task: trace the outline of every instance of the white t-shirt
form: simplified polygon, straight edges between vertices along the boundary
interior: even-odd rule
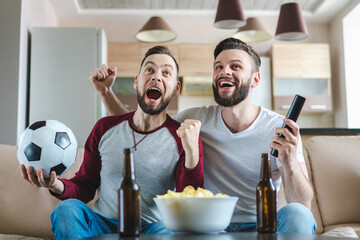
[[[226,126],[221,116],[221,106],[217,105],[213,105],[208,107],[194,108],[186,110],[178,114],[173,118],[180,122],[186,119],[193,119],[200,120],[202,124],[200,135],[203,143],[204,157],[204,169],[205,187],[215,193],[221,192],[233,196],[239,197],[231,222],[234,223],[252,223],[256,222],[256,187],[259,181],[261,165],[261,153],[270,153],[270,147],[271,139],[275,134],[275,129],[283,124],[283,116],[262,107],[259,115],[249,128],[243,131],[236,133],[232,133]],[[271,161],[273,183],[278,191],[281,184],[281,178],[279,168],[281,165],[277,158],[270,155]],[[297,161],[304,162],[301,139],[299,139],[297,150]]]

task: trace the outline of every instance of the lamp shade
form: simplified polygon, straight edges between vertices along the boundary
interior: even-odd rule
[[[308,35],[307,29],[301,12],[300,5],[296,3],[286,3],[281,6],[275,38],[275,39],[280,40],[288,41],[297,40],[305,39]]]
[[[222,28],[226,29],[239,28],[245,25],[245,20],[240,0],[219,0],[214,25],[215,27]]]
[[[175,39],[177,35],[176,34],[169,26],[164,20],[163,18],[156,16],[154,16],[149,19],[145,24],[138,32],[135,37],[140,41],[145,42],[167,42]]]
[[[246,25],[238,30],[233,36],[233,37],[241,40],[248,43],[251,42],[257,42],[264,41],[268,40],[272,38],[271,34],[267,32],[265,28],[259,19],[254,17],[247,18]]]

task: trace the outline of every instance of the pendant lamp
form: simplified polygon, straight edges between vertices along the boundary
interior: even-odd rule
[[[247,43],[264,41],[268,40],[272,38],[272,35],[268,32],[267,32],[265,28],[259,19],[254,17],[247,18],[246,25],[238,30],[233,36],[233,37],[241,40]]]
[[[308,34],[304,19],[303,18],[299,3],[287,3],[282,5],[280,11],[277,28],[276,32],[275,39],[280,40],[287,41],[300,40],[306,38]]]
[[[176,34],[169,26],[164,20],[164,19],[158,16],[154,16],[149,19],[145,24],[138,32],[136,35],[136,37],[139,41],[144,42],[149,42],[153,43],[166,42],[171,41],[175,39],[177,35]]]
[[[245,20],[240,0],[219,0],[214,25],[216,27],[226,29],[239,28],[245,25]]]

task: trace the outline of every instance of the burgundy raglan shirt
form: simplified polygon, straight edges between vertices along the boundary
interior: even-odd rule
[[[181,139],[177,136],[176,131],[181,124],[168,116],[165,122],[159,127],[154,130],[147,132],[138,131],[134,127],[131,120],[135,112],[131,112],[126,114],[106,117],[99,120],[94,127],[85,144],[84,160],[79,170],[74,177],[68,180],[61,179],[65,186],[65,192],[60,196],[55,196],[59,199],[63,200],[71,198],[76,198],[86,203],[94,198],[96,190],[98,190],[98,198],[93,209],[97,212],[108,218],[117,219],[117,207],[118,205],[117,194],[123,175],[124,155],[123,150],[126,148],[131,148],[136,144],[136,150],[133,148],[136,178],[141,190],[141,216],[143,221],[150,223],[160,221],[160,216],[153,199],[157,195],[165,194],[169,189],[172,190],[182,191],[187,185],[191,185],[195,187],[203,187],[204,182],[203,173],[203,152],[201,140],[199,138],[199,163],[194,169],[190,170],[185,168],[185,153],[181,143]]]

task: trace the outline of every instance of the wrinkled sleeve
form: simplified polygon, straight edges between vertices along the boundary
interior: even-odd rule
[[[182,151],[182,153],[178,162],[176,170],[176,191],[179,192],[183,191],[183,190],[186,186],[191,185],[196,189],[198,187],[204,187],[203,164],[204,166],[203,148],[201,139],[199,137],[199,162],[197,166],[195,168],[191,169],[186,169],[185,166],[185,151]]]
[[[99,124],[97,123],[90,134],[85,144],[84,151],[84,158],[80,168],[73,178],[69,179],[60,179],[64,184],[65,189],[63,195],[58,195],[50,191],[53,196],[61,200],[69,199],[74,198],[78,199],[86,203],[90,201],[94,198],[96,191],[100,184],[101,157],[98,148],[98,146],[101,134],[101,128],[99,128]]]

